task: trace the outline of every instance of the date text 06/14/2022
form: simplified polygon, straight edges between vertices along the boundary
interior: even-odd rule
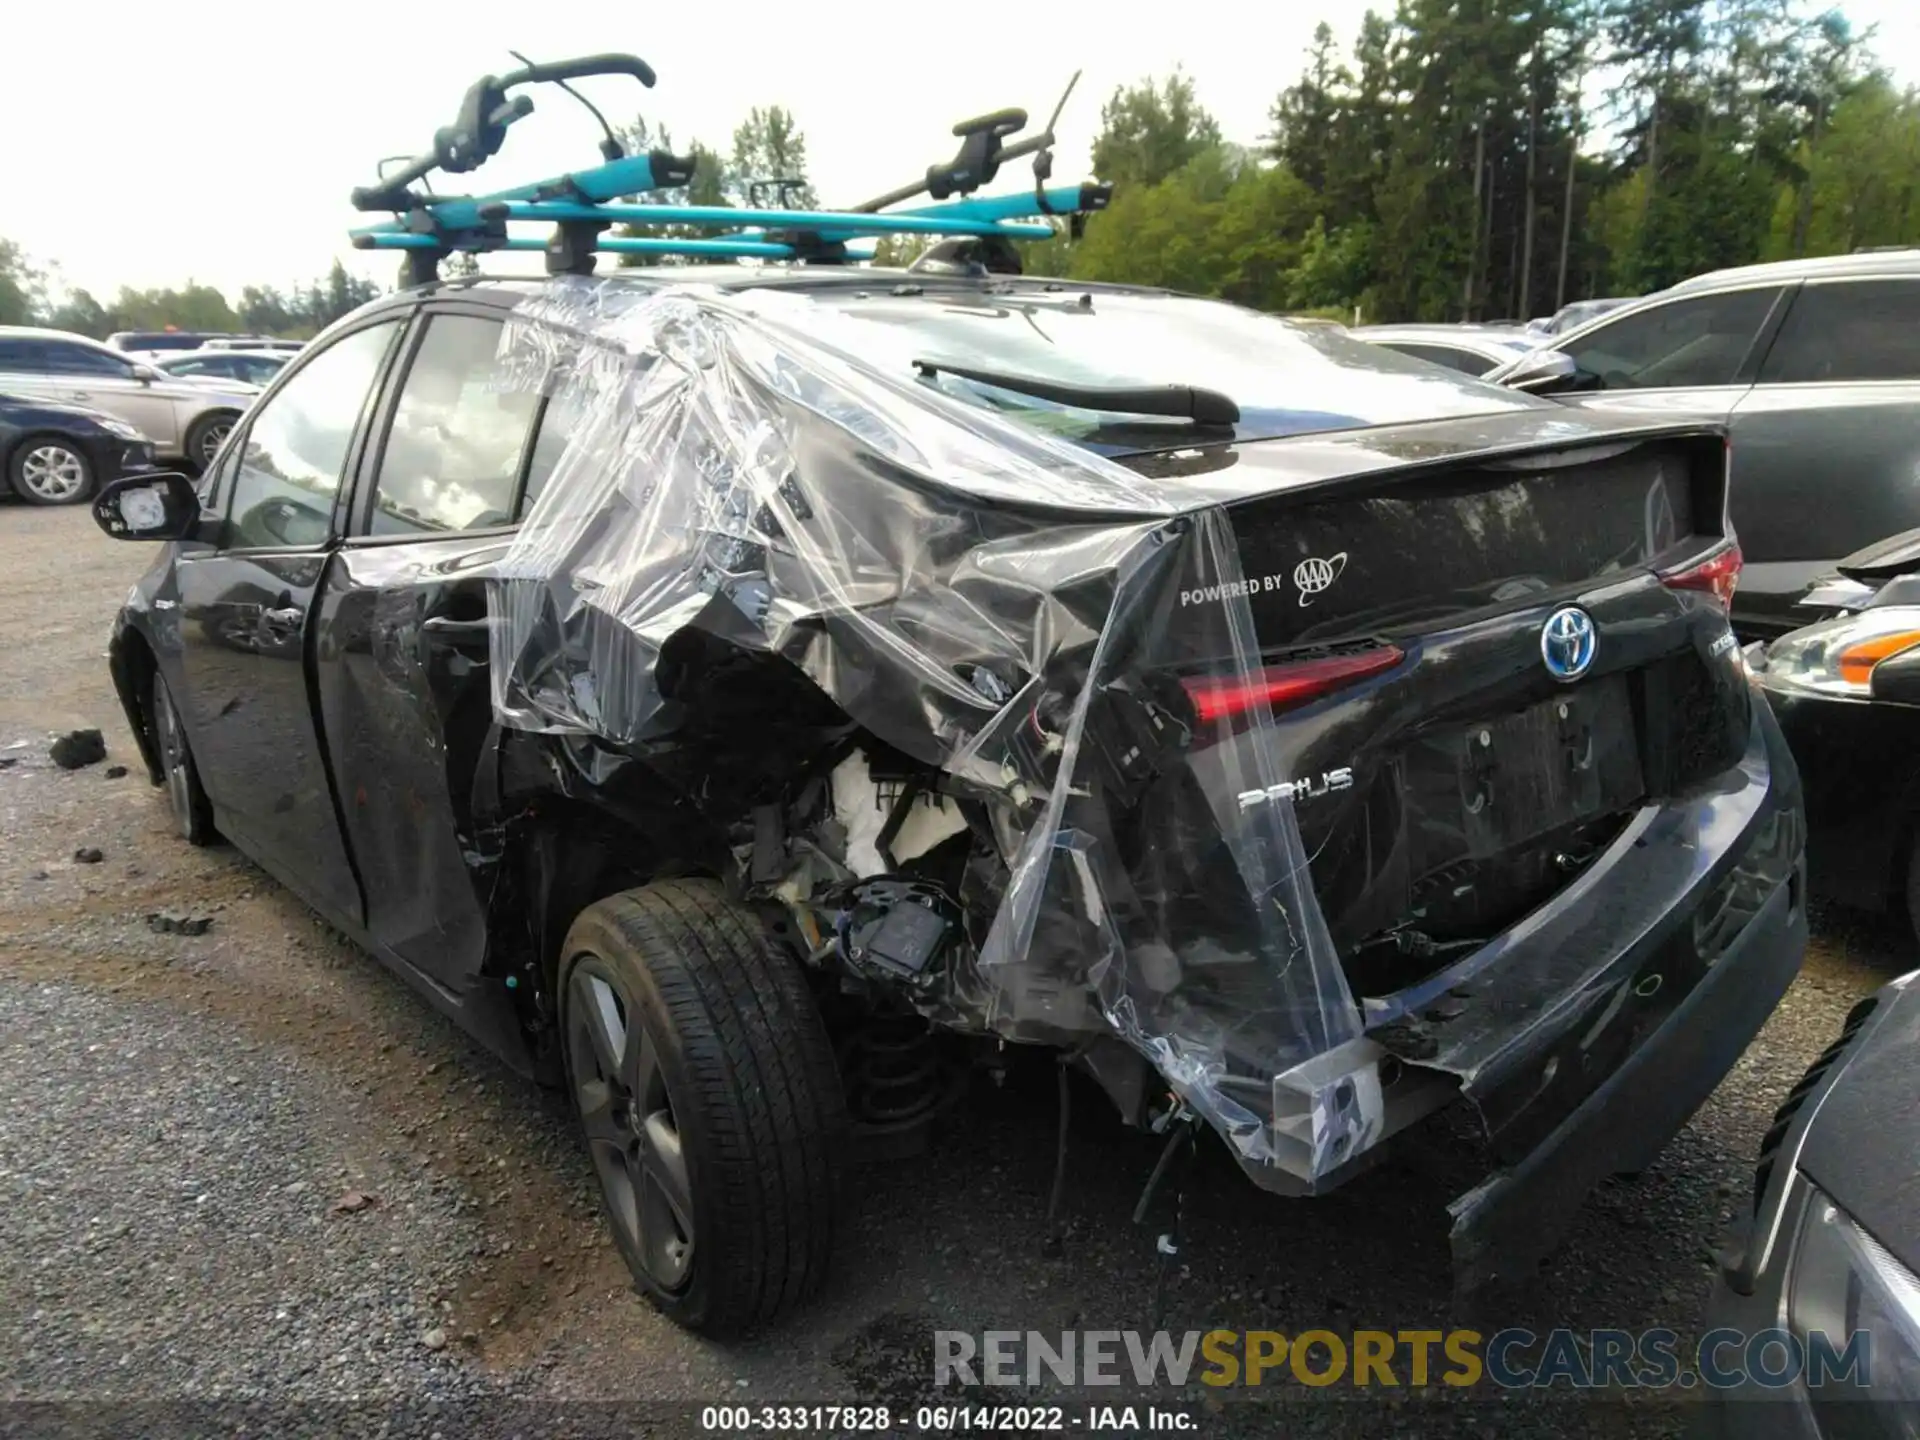
[[[1116,1432],[1190,1433],[1197,1429],[1197,1419],[1186,1409],[1164,1406],[1112,1404],[1078,1406],[1040,1405],[934,1404],[896,1413],[886,1406],[850,1405],[724,1405],[703,1407],[700,1417],[702,1430],[720,1433],[913,1433],[930,1434]]]

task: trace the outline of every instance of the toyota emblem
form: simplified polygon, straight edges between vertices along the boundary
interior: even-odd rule
[[[1565,682],[1576,680],[1591,668],[1597,649],[1597,629],[1591,617],[1579,607],[1566,607],[1554,612],[1542,627],[1540,641],[1541,655],[1546,668],[1555,679]]]

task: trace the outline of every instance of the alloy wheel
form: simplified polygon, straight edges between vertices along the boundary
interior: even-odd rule
[[[614,1223],[621,1231],[624,1247],[659,1288],[670,1293],[684,1287],[691,1273],[695,1243],[691,1187],[687,1165],[658,1053],[633,1004],[610,969],[590,954],[576,962],[569,981],[567,1054],[574,1098]]]
[[[203,466],[210,466],[215,458],[220,447],[232,429],[233,421],[223,419],[213,421],[204,426],[199,437],[198,453],[194,458]]]
[[[83,458],[69,447],[45,442],[29,450],[22,460],[20,476],[22,484],[37,498],[58,504],[78,498],[86,484],[86,466]]]

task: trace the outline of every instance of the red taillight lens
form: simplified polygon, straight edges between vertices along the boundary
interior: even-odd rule
[[[1743,563],[1743,556],[1738,544],[1727,544],[1693,565],[1661,574],[1662,582],[1669,588],[1695,590],[1710,593],[1717,598],[1723,609],[1730,609]]]
[[[1271,708],[1279,708],[1317,697],[1365,677],[1393,668],[1405,657],[1402,651],[1392,645],[1369,650],[1265,667],[1234,677],[1192,677],[1181,682],[1201,723],[1242,715],[1263,701]]]

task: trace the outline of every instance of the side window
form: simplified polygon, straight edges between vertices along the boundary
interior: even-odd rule
[[[1772,347],[1759,378],[1762,383],[1791,383],[1920,379],[1920,350],[1915,337],[1920,334],[1920,279],[1807,284],[1796,297]]]
[[[40,347],[34,342],[18,339],[0,339],[0,370],[28,373],[37,373],[44,369],[40,356]]]
[[[1618,319],[1561,348],[1574,358],[1583,389],[1626,389],[1725,385],[1733,382],[1755,336],[1768,315],[1778,289],[1765,287],[1671,301]]]
[[[514,494],[539,396],[531,393],[502,391],[494,388],[495,356],[502,328],[500,320],[462,315],[432,316],[403,384],[380,463],[368,533],[375,535],[433,534],[505,525],[513,520]]]
[[[400,327],[396,320],[353,332],[318,354],[268,402],[252,410],[227,505],[226,545],[233,547],[316,546],[326,541],[334,502],[354,432],[385,355]]]
[[[550,400],[541,417],[528,470],[525,488],[515,519],[523,519],[546,486],[564,454],[579,419],[579,413],[570,393],[564,392]]]
[[[97,350],[89,346],[57,341],[43,343],[44,366],[50,373],[104,376],[130,377],[132,368],[131,362],[104,350]]]

